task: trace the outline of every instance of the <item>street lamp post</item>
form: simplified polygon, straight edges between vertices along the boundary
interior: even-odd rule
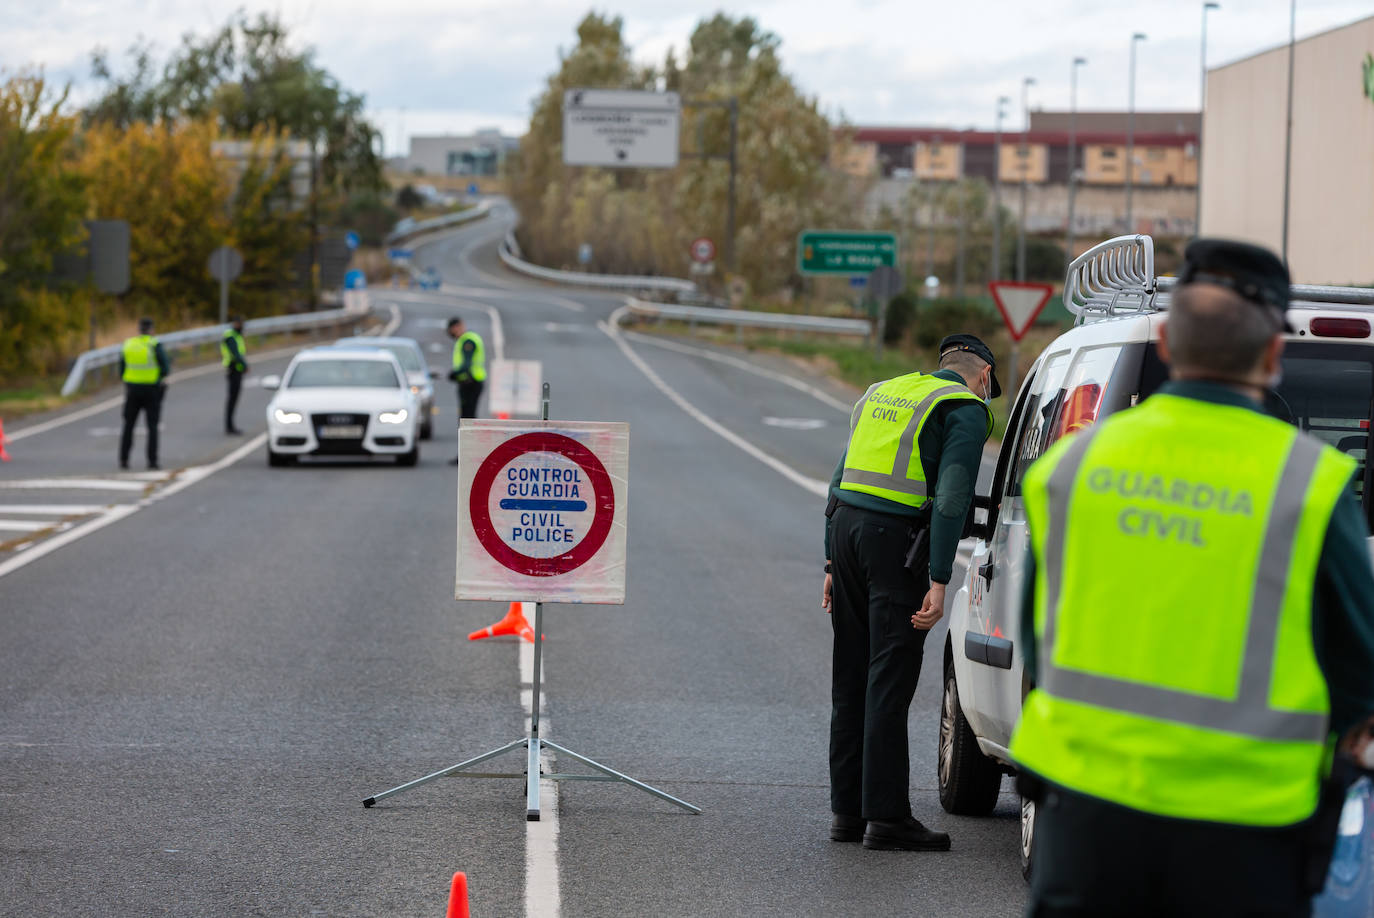
[[[1028,99],[1030,86],[1034,85],[1036,81],[1031,77],[1025,77],[1023,81],[1023,126],[1021,142],[1018,152],[1018,161],[1021,173],[1020,216],[1018,224],[1017,257],[1016,273],[1018,281],[1024,281],[1026,274],[1025,258],[1028,181],[1029,152],[1028,145],[1029,107]]]
[[[1000,200],[1001,178],[1002,124],[1005,113],[1005,108],[1010,102],[1009,97],[1002,96],[997,101],[995,148],[994,152],[992,254],[989,280],[999,280],[1001,272],[1001,211]]]
[[[1072,263],[1074,256],[1075,189],[1078,170],[1076,139],[1076,93],[1078,68],[1087,63],[1086,58],[1074,57],[1071,68],[1071,86],[1069,132],[1067,226],[1065,251],[1066,255],[1066,273],[1068,264]]]
[[[1197,149],[1196,209],[1194,234],[1201,235],[1200,217],[1201,213],[1202,168],[1203,144],[1205,125],[1205,109],[1207,74],[1206,58],[1207,40],[1207,26],[1208,12],[1220,8],[1219,2],[1204,2],[1202,9],[1201,48],[1201,74],[1199,114],[1200,114]]]
[[[1133,208],[1132,200],[1134,177],[1135,82],[1136,70],[1137,43],[1148,37],[1143,33],[1136,32],[1132,36],[1130,50],[1130,62],[1128,110],[1128,127],[1125,184],[1126,233],[1134,233]]]

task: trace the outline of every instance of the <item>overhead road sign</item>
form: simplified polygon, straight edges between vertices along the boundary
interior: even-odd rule
[[[1053,294],[1054,288],[1048,284],[1008,281],[991,281],[988,286],[1012,338],[1019,343]]]
[[[518,415],[537,416],[541,409],[542,365],[540,361],[495,359],[491,361],[488,373],[488,409],[500,419]]]
[[[624,603],[625,589],[626,501],[629,429],[626,423],[524,421],[463,419],[460,428],[456,599],[580,603]]]
[[[563,103],[563,160],[565,165],[576,166],[671,168],[678,165],[681,101],[678,93],[619,90],[571,89],[565,91]]]
[[[838,230],[805,230],[798,236],[798,266],[801,274],[866,276],[879,266],[896,267],[898,253],[896,237],[893,233]]]

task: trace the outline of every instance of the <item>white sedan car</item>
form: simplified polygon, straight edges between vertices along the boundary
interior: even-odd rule
[[[303,455],[394,455],[400,465],[413,466],[418,462],[421,418],[420,404],[397,360],[390,352],[373,348],[318,347],[302,351],[292,360],[283,377],[264,376],[263,388],[277,391],[267,408],[268,461],[271,466],[287,465]]]

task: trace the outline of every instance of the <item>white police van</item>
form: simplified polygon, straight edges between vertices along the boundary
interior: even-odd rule
[[[1014,770],[1007,748],[1029,686],[1018,647],[1027,534],[1021,483],[1027,467],[1060,437],[1146,399],[1168,378],[1156,347],[1175,279],[1155,276],[1152,238],[1138,235],[1118,237],[1096,246],[1071,263],[1063,295],[1066,307],[1076,316],[1075,326],[1042,352],[1016,395],[988,495],[978,495],[975,503],[987,515],[975,525],[966,578],[950,603],[948,635],[943,651],[944,688],[938,739],[938,781],[941,804],[949,813],[985,817],[994,809],[1003,775]],[[1374,390],[1374,288],[1294,286],[1288,317],[1295,331],[1286,337],[1282,381],[1270,398],[1269,411],[1359,460],[1354,489],[1370,519],[1371,472],[1367,461]],[[1022,872],[1029,878],[1034,830],[1034,804],[1022,800]]]

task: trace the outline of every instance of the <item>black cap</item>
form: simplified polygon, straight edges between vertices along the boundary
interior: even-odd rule
[[[138,331],[143,334],[150,332],[153,329],[154,323],[153,319],[149,317],[144,317],[139,319],[138,324]]]
[[[976,336],[969,334],[961,333],[947,336],[940,342],[939,350],[941,360],[951,351],[967,351],[992,367],[990,398],[1000,397],[1002,390],[995,373],[996,361],[990,348]]]
[[[464,324],[464,319],[460,316],[454,316],[449,319],[447,323],[446,328],[451,327],[455,324]]]
[[[1290,297],[1290,275],[1285,265],[1271,250],[1249,243],[1215,238],[1198,238],[1189,243],[1185,251],[1185,263],[1179,277],[1179,286],[1194,283],[1209,283],[1226,287],[1248,302],[1276,310],[1285,330],[1294,331],[1285,319]]]

